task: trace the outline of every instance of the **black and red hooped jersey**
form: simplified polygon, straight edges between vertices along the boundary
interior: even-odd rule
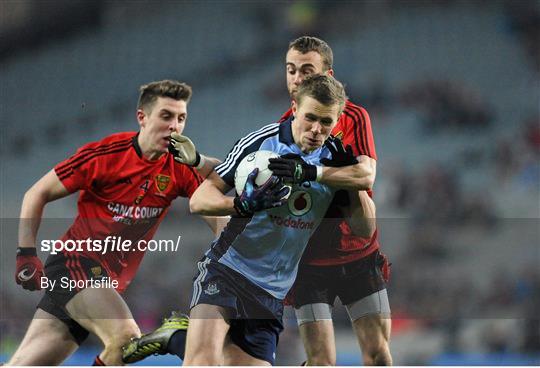
[[[165,215],[172,201],[177,197],[190,197],[202,181],[200,175],[191,167],[175,162],[172,156],[168,153],[153,161],[144,158],[137,140],[138,134],[134,132],[112,134],[100,141],[84,145],[71,157],[56,165],[54,169],[58,177],[67,190],[72,193],[79,190],[78,213],[74,221],[61,240],[102,240],[101,245],[108,236],[115,236],[117,240],[131,240],[133,248],[126,252],[117,250],[104,252],[89,250],[85,245],[82,251],[64,251],[72,277],[77,280],[86,277],[77,267],[80,255],[98,261],[111,277],[119,282],[118,291],[123,291],[133,278],[144,255],[136,246],[137,241],[151,239]]]
[[[313,265],[336,265],[351,262],[367,256],[379,248],[378,235],[378,230],[368,239],[353,235],[350,227],[337,206],[331,205],[327,212],[325,218],[311,238],[301,261]],[[377,160],[375,147],[370,118],[366,110],[362,107],[358,106],[347,100],[342,114],[331,133],[342,140],[344,146],[351,145],[353,152],[356,156],[365,155]],[[281,118],[280,122],[286,121],[293,113],[290,108]],[[368,195],[372,196],[372,192],[368,191]]]

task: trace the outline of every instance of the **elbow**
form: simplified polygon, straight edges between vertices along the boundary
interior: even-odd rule
[[[201,201],[198,196],[196,191],[190,199],[189,202],[189,208],[191,213],[193,214],[197,214],[204,215],[204,213]]]
[[[23,204],[26,203],[38,203],[42,205],[45,205],[49,200],[47,195],[48,194],[44,192],[37,186],[35,185],[26,191],[23,197]]]
[[[203,214],[202,208],[201,207],[198,201],[191,199],[189,202],[189,208],[191,213],[194,214]]]
[[[35,191],[33,186],[32,188],[28,189],[25,193],[23,197],[23,203],[28,202],[32,198],[34,197],[34,193]]]
[[[356,179],[354,182],[355,184],[353,189],[358,190],[366,191],[372,189],[375,181],[375,170],[371,168],[367,169],[364,167],[358,167],[354,176]]]
[[[372,190],[375,181],[375,177],[374,173],[372,174],[370,174],[367,176],[362,184],[363,190]]]
[[[373,188],[376,176],[376,161],[371,158],[366,156],[362,156],[359,160],[358,164],[354,165],[352,176],[356,179],[355,182],[355,190],[370,190]]]

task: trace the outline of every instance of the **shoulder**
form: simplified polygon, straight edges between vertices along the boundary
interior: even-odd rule
[[[349,100],[347,100],[344,108],[343,113],[340,118],[339,123],[344,124],[365,124],[370,121],[368,112],[364,107],[355,104]]]
[[[103,138],[98,141],[90,142],[82,146],[78,149],[77,154],[86,151],[94,151],[98,150],[101,152],[112,150],[120,150],[123,148],[129,148],[132,144],[134,138],[136,134],[135,132],[125,132],[121,133],[116,133]]]
[[[280,126],[283,124],[277,123],[273,123],[264,126],[261,128],[246,135],[237,141],[229,153],[224,161],[215,168],[216,173],[221,176],[234,173],[237,164],[246,156],[251,153],[260,149],[264,142],[279,136]]]
[[[277,131],[278,131],[281,124],[280,122],[276,122],[278,123],[273,123],[267,124],[256,130],[248,134],[249,135],[271,135]]]
[[[133,139],[137,133],[132,132],[130,133],[119,133],[108,136],[98,141],[88,143],[82,146],[71,156],[59,165],[72,167],[72,169],[91,162],[94,162],[99,159],[115,154],[122,154],[130,149],[133,144]]]
[[[126,139],[132,140],[139,133],[135,132],[120,132],[109,135],[103,138],[98,142],[109,143],[123,141],[128,140]]]
[[[273,136],[278,136],[281,123],[272,123],[264,126],[256,130],[249,133],[242,138],[237,141],[236,146],[247,147],[252,147],[260,145],[263,141]]]

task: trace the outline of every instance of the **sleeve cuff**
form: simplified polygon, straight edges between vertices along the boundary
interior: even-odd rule
[[[205,163],[206,159],[205,161],[205,156],[201,155],[200,156],[200,160],[198,164],[195,168],[198,170],[202,169],[204,167]]]
[[[323,173],[323,167],[318,165],[316,167],[316,182],[319,182],[321,180]]]

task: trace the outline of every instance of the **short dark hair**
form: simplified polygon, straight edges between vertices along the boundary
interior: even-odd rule
[[[316,37],[310,36],[302,36],[290,42],[288,50],[294,49],[298,51],[303,54],[314,51],[320,54],[322,58],[323,65],[327,70],[332,69],[333,63],[333,54],[332,50],[328,44],[324,41]]]
[[[347,98],[343,85],[332,76],[321,74],[310,76],[304,80],[302,82],[299,86],[295,97],[297,104],[301,104],[301,100],[305,97],[311,97],[327,107],[338,103],[340,108],[340,113],[342,112]]]
[[[160,81],[156,81],[140,86],[140,94],[138,102],[138,109],[147,109],[152,107],[158,97],[168,97],[177,100],[182,100],[187,102],[188,104],[192,94],[192,88],[187,84],[182,82],[171,80],[164,80]]]

